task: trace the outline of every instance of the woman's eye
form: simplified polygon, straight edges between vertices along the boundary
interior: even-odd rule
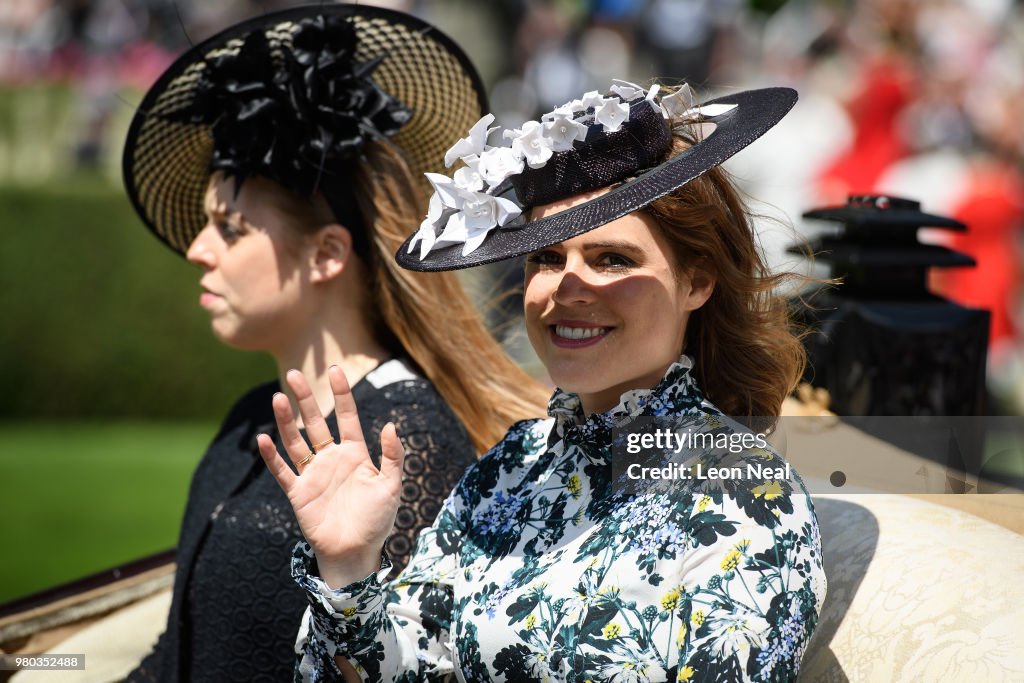
[[[230,240],[236,239],[244,234],[244,232],[242,228],[228,220],[221,220],[216,223],[217,229],[225,239]]]
[[[561,262],[561,258],[557,252],[551,251],[540,251],[538,252],[533,252],[527,256],[527,262],[529,263],[541,265],[556,265]]]
[[[598,260],[598,265],[600,266],[612,268],[626,268],[634,265],[634,262],[630,259],[619,254],[611,253],[605,253],[607,254],[602,254]]]

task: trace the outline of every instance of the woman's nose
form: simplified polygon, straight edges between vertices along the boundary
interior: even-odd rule
[[[211,225],[207,225],[197,234],[191,243],[186,253],[186,257],[188,261],[207,269],[214,267],[216,263],[216,255],[214,241],[215,228]]]
[[[555,302],[562,305],[588,303],[594,300],[595,292],[592,283],[588,281],[589,273],[584,263],[580,260],[568,259],[556,287],[553,296]]]

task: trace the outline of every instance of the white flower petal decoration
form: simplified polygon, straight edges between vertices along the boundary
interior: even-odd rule
[[[542,168],[553,153],[551,143],[545,136],[542,124],[536,121],[528,121],[517,131],[512,143],[512,152],[523,158],[531,168]]]
[[[613,79],[613,84],[609,90],[618,95],[624,100],[628,102],[645,95],[646,93],[645,89],[638,85],[628,81],[617,79]]]
[[[594,113],[595,122],[602,124],[604,128],[605,132],[615,132],[620,128],[623,122],[628,121],[629,117],[629,105],[614,98],[608,98],[604,102]]]
[[[478,161],[458,169],[454,174],[453,180],[458,189],[475,192],[483,189],[484,182],[479,173]]]
[[[545,137],[549,140],[552,151],[568,151],[572,149],[574,140],[584,140],[588,130],[588,126],[573,119],[571,112],[563,111],[556,113],[552,120],[543,124]]]
[[[470,231],[464,244],[462,252],[462,256],[466,256],[473,252],[483,243],[490,231],[494,226],[490,228],[474,231]]]
[[[494,197],[483,193],[466,194],[463,210],[464,224],[467,233],[488,229],[497,225],[497,205]]]
[[[645,99],[653,106],[657,107],[657,95],[661,87],[659,83],[655,83],[647,93]]]
[[[518,217],[522,212],[520,207],[512,201],[501,197],[494,197],[497,207],[497,224],[501,226]]]
[[[472,155],[480,155],[484,150],[488,134],[497,128],[487,128],[495,119],[494,114],[488,114],[483,117],[471,128],[468,136],[459,140],[446,152],[444,160],[445,166],[450,168],[457,159]]]
[[[511,148],[501,147],[494,147],[486,150],[480,155],[479,166],[479,172],[484,181],[492,188],[498,185],[509,176],[522,172],[524,165],[523,159],[517,155]]]
[[[443,231],[437,236],[435,245],[438,247],[464,243],[468,237],[465,221],[465,215],[460,212],[452,215],[448,220]]]
[[[436,194],[444,206],[456,209],[461,208],[461,200],[458,189],[453,179],[442,174],[432,173],[425,173],[426,177],[433,187]]]
[[[432,224],[437,224],[440,220],[444,212],[445,206],[440,196],[435,192],[431,197],[429,201],[427,215],[425,220],[430,222]]]
[[[579,101],[581,110],[586,110],[592,108],[598,108],[602,106],[606,99],[597,90],[586,92]]]
[[[434,224],[429,219],[425,219],[409,244],[407,252],[411,254],[418,242],[420,246],[420,257],[421,262],[429,253],[435,244],[437,237]]]
[[[661,98],[660,102],[664,116],[667,118],[672,118],[683,117],[684,113],[693,108],[694,104],[694,99],[692,91],[688,85],[684,84],[675,92],[667,96]]]

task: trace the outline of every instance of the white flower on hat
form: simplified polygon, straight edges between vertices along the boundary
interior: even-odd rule
[[[479,157],[474,155],[463,158],[465,166],[458,169],[454,174],[453,180],[456,186],[461,189],[469,191],[479,191],[483,190],[484,182],[479,171]]]
[[[602,106],[606,100],[598,91],[594,90],[585,93],[579,101],[582,110],[593,108],[598,108]]]
[[[543,167],[552,154],[552,147],[551,142],[544,134],[544,130],[538,121],[527,121],[522,128],[514,131],[506,131],[505,136],[512,138],[512,152],[524,159],[531,168],[539,168]]]
[[[614,98],[607,98],[599,108],[595,110],[594,117],[596,122],[603,125],[605,132],[615,132],[621,127],[622,123],[629,120],[629,105]]]
[[[488,134],[497,128],[487,128],[495,119],[494,114],[487,114],[472,126],[468,136],[459,140],[446,152],[444,160],[445,166],[450,168],[457,159],[473,155],[481,155],[484,150]]]
[[[693,93],[687,83],[671,94],[661,98],[660,102],[663,114],[667,118],[682,118],[684,114],[693,108],[694,104],[694,100]]]
[[[504,147],[492,147],[484,151],[480,156],[478,169],[481,176],[488,185],[492,188],[498,185],[508,177],[522,172],[524,165],[523,159],[510,148]]]
[[[483,242],[490,231],[499,225],[503,225],[520,214],[521,210],[510,200],[481,193],[460,192],[461,205],[460,210],[449,218],[443,232],[437,237],[436,244],[464,243],[462,255],[465,256],[477,249]]]
[[[578,140],[584,140],[587,134],[588,128],[585,124],[579,122],[574,119],[571,111],[563,110],[555,110],[553,119],[543,125],[545,137],[549,140],[553,151],[567,151],[573,149],[573,141]]]
[[[458,189],[450,178],[441,174],[431,173],[425,173],[435,190],[429,201],[427,215],[409,244],[407,252],[411,253],[419,242],[421,261],[435,246],[439,246],[438,239],[439,227],[446,224],[452,215],[458,212],[464,201]]]
[[[639,97],[644,96],[647,91],[642,87],[634,83],[628,81],[617,79],[613,79],[613,84],[610,89],[610,91],[620,96],[624,101],[628,102]]]
[[[458,188],[452,178],[439,173],[424,173],[425,176],[434,188],[434,193],[440,200],[444,206],[452,208],[458,208],[460,200]]]

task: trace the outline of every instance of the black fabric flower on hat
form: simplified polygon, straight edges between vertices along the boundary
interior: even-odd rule
[[[342,17],[320,15],[299,21],[291,33],[291,44],[273,45],[261,29],[247,34],[238,50],[210,56],[206,61],[191,105],[174,117],[178,120],[209,126],[215,144],[209,170],[219,170],[241,182],[249,176],[264,175],[301,194],[308,195],[318,191],[325,177],[343,175],[367,142],[392,136],[411,118],[411,112],[402,103],[382,90],[370,76],[384,56],[360,64],[355,58],[357,39],[355,28]]]

